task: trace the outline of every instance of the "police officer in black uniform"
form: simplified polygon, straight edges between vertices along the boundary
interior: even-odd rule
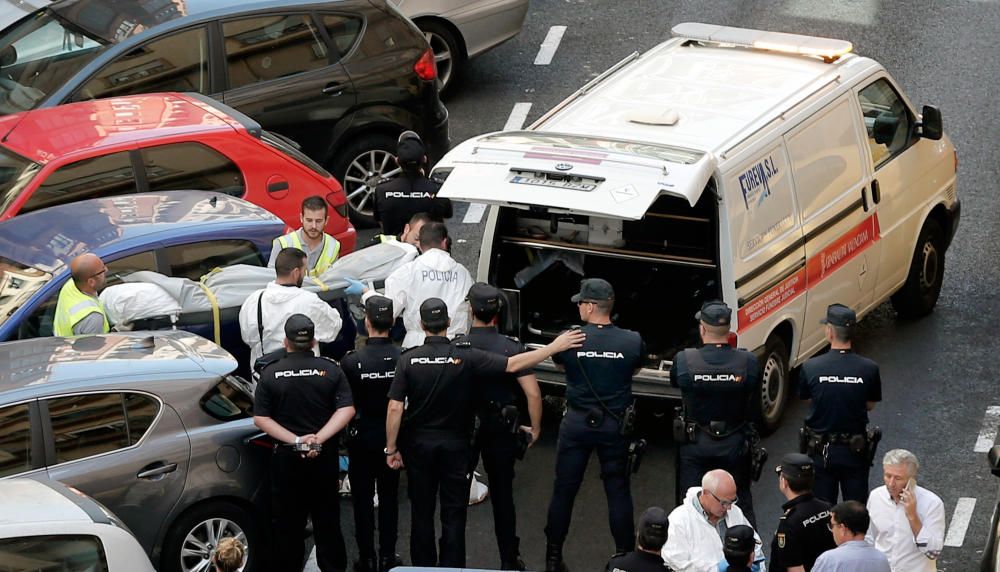
[[[609,522],[617,553],[629,552],[634,546],[633,508],[628,469],[628,441],[623,429],[633,402],[631,390],[632,377],[641,365],[645,350],[643,341],[637,332],[616,327],[611,321],[614,293],[611,284],[599,277],[582,280],[579,293],[570,299],[577,304],[580,318],[585,324],[581,330],[588,335],[583,347],[557,355],[554,360],[565,368],[567,412],[561,424],[559,433],[553,494],[549,507],[545,532],[547,540],[546,571],[553,572],[566,570],[562,555],[562,547],[568,532],[574,500],[584,477],[585,469],[592,452],[596,449],[601,468],[601,475],[609,507]]]
[[[668,516],[665,510],[659,507],[650,507],[640,516],[636,541],[636,550],[623,555],[617,555],[611,558],[606,567],[606,572],[670,572],[661,555],[661,550],[667,539],[669,525]]]
[[[732,348],[728,342],[731,320],[731,309],[721,301],[707,301],[696,315],[703,346],[698,349],[688,348],[676,354],[670,373],[671,383],[681,389],[684,410],[685,438],[679,448],[677,502],[690,487],[700,486],[701,478],[706,472],[716,469],[724,469],[732,475],[736,483],[740,507],[750,523],[756,526],[751,493],[751,449],[752,427],[750,423],[759,411],[756,405],[759,395],[759,371],[757,359],[748,351]]]
[[[341,362],[343,370],[349,380],[357,414],[350,427],[348,447],[349,457],[349,473],[354,511],[355,531],[360,557],[354,568],[358,572],[384,572],[402,564],[395,551],[398,525],[398,495],[399,473],[386,465],[383,450],[386,439],[385,426],[388,401],[387,393],[394,377],[400,351],[388,336],[393,323],[392,301],[388,298],[375,295],[365,301],[365,324],[368,337],[365,346],[358,350],[349,352]],[[374,495],[377,490],[379,498],[378,517],[380,559],[376,561],[374,534],[375,518]]]
[[[820,554],[836,547],[829,526],[831,504],[814,497],[812,491],[815,478],[814,464],[811,458],[802,454],[792,453],[784,456],[779,466],[775,469],[779,476],[779,489],[788,501],[781,506],[784,512],[780,519],[772,544],[768,569],[773,572],[809,572]]]
[[[445,334],[450,323],[446,302],[438,298],[428,298],[419,308],[422,326],[426,335],[425,344],[402,352],[388,396],[386,462],[393,469],[406,465],[412,522],[410,546],[412,566],[465,567],[465,528],[469,491],[468,471],[471,429],[474,418],[473,408],[477,378],[496,377],[530,368],[556,353],[580,346],[586,336],[576,331],[564,332],[546,347],[509,357],[476,349],[467,343],[452,344]],[[435,546],[434,531],[435,491],[440,493],[441,517],[440,559]]]
[[[399,236],[413,215],[421,212],[426,213],[436,220],[446,219],[452,217],[452,205],[449,199],[436,197],[441,184],[428,178],[425,173],[427,158],[425,148],[419,136],[414,131],[404,131],[398,139],[396,159],[401,171],[400,176],[379,183],[375,189],[372,208],[374,220],[380,224],[384,236]]]
[[[323,572],[346,569],[346,552],[339,519],[339,495],[335,484],[339,474],[338,448],[332,440],[348,423],[355,414],[350,387],[340,367],[332,360],[314,355],[312,349],[315,343],[313,322],[303,314],[292,314],[284,325],[287,355],[263,368],[255,394],[254,424],[278,442],[271,461],[271,489],[276,550],[275,570],[300,570],[304,559],[304,534],[307,517],[312,516],[318,565]],[[301,451],[297,445],[307,446]]]
[[[478,425],[469,472],[475,469],[481,454],[488,477],[495,529],[502,570],[525,570],[525,565],[520,556],[513,493],[514,466],[523,443],[528,446],[537,439],[541,429],[542,407],[541,394],[535,374],[530,369],[494,378],[478,375],[476,413]],[[460,344],[467,342],[474,348],[507,356],[516,355],[525,352],[525,347],[518,339],[500,334],[497,325],[502,308],[503,298],[500,291],[491,285],[479,282],[473,285],[468,294],[473,321],[469,334],[457,336],[454,342]],[[518,410],[518,402],[526,399],[530,418],[530,426],[522,426],[523,418]]]
[[[839,487],[843,499],[867,503],[870,461],[873,457],[879,434],[874,430],[870,435],[867,429],[868,414],[881,399],[881,382],[878,364],[853,352],[851,341],[853,329],[857,322],[855,311],[841,304],[831,304],[824,322],[830,349],[826,353],[808,360],[800,368],[799,397],[811,401],[810,412],[805,421],[799,449],[811,456],[816,464],[815,496],[836,504]]]

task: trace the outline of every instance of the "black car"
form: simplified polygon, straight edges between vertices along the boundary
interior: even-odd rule
[[[305,153],[327,167],[343,182],[356,223],[371,223],[369,197],[378,178],[394,170],[395,139],[402,130],[413,129],[422,135],[433,157],[438,157],[448,149],[448,113],[439,98],[434,57],[420,30],[383,0],[61,0],[29,14],[0,32],[0,115],[75,101],[161,91],[197,92],[209,95],[253,117],[266,128],[297,141]],[[120,120],[128,122],[127,109]]]

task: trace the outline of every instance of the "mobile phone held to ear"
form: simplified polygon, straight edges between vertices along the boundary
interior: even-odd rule
[[[916,487],[917,486],[915,478],[911,477],[908,481],[905,488],[908,491],[912,494],[915,493]]]

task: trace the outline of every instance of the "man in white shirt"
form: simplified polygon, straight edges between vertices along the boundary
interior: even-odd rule
[[[263,355],[282,348],[285,340],[284,324],[292,314],[301,314],[308,316],[314,323],[315,340],[322,342],[331,342],[337,337],[342,325],[342,319],[338,311],[322,300],[315,293],[301,289],[304,278],[308,273],[307,254],[298,248],[283,248],[275,258],[276,279],[265,288],[252,293],[245,301],[240,309],[239,320],[242,340],[251,348],[251,365]],[[312,350],[318,355],[318,344]]]
[[[737,525],[750,525],[737,503],[736,484],[731,474],[723,470],[713,470],[703,475],[701,487],[690,487],[683,502],[670,513],[667,540],[661,553],[666,565],[676,572],[717,572],[719,562],[724,560],[723,539],[728,528]],[[754,562],[760,564],[760,572],[766,572],[759,534],[753,532],[756,543]]]
[[[469,308],[466,297],[474,282],[468,270],[452,258],[448,251],[448,232],[444,223],[430,222],[421,226],[419,237],[421,255],[393,271],[385,281],[384,295],[392,300],[395,317],[402,314],[406,334],[401,347],[408,348],[422,345],[425,336],[420,323],[419,307],[428,298],[440,298],[445,302],[452,320],[446,332],[449,338],[468,331]]]
[[[883,461],[884,485],[871,492],[867,505],[871,520],[866,539],[887,556],[893,572],[935,572],[937,558],[942,548],[946,529],[944,504],[938,496],[927,489],[917,486],[915,480],[919,467],[917,457],[907,450],[895,449],[886,453]]]

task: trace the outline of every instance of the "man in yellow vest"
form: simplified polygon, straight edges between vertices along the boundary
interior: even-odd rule
[[[302,202],[300,214],[301,229],[274,239],[268,266],[274,268],[277,253],[286,248],[297,248],[307,254],[307,264],[310,276],[319,276],[338,258],[340,250],[340,244],[338,240],[324,232],[328,217],[328,206],[325,200],[320,196],[312,196],[307,198]]]
[[[55,336],[66,336],[107,333],[110,329],[105,312],[98,298],[98,294],[104,287],[106,282],[107,268],[101,258],[94,254],[88,253],[76,257],[70,262],[71,278],[60,290],[57,303],[53,332]]]

